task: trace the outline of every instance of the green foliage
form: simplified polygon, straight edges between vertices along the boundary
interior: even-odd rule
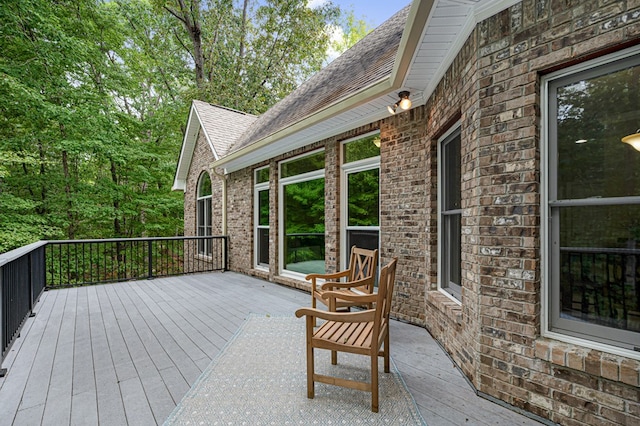
[[[307,8],[307,0],[275,0],[234,2],[227,0],[211,0],[205,3],[196,0],[155,0],[154,5],[162,8],[182,24],[182,30],[174,33],[176,38],[193,60],[198,86],[197,98],[249,113],[261,114],[321,68],[327,55],[330,40],[327,28],[338,20],[341,11],[329,2],[319,8]]]
[[[37,239],[175,235],[181,233],[182,196],[169,192],[188,102],[180,93],[190,86],[189,62],[175,53],[182,48],[170,45],[168,20],[154,14],[150,6],[142,1],[98,3],[91,0],[50,2],[43,0],[14,0],[1,3],[0,14],[3,24],[0,29],[0,149],[3,159],[0,169],[0,202],[2,206],[2,252]]]
[[[262,113],[321,67],[328,47],[327,25],[339,17],[339,10],[330,4],[310,10],[305,0],[278,0],[233,2],[229,0],[115,0],[105,2],[92,0],[6,0],[0,3],[0,221],[0,253],[38,239],[168,236],[182,234],[183,194],[170,192],[191,99],[198,98],[248,112]]]
[[[368,34],[372,29],[365,20],[356,18],[352,11],[342,15],[338,22],[339,22],[339,37],[335,38],[331,41],[331,47],[337,54],[341,54],[354,45]]]

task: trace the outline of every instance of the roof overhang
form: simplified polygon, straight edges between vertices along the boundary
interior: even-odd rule
[[[183,140],[180,154],[172,188],[173,191],[179,190],[186,191],[186,182],[193,155],[200,129],[204,129],[202,120],[194,103],[192,103],[188,117],[186,129]],[[206,131],[202,131],[216,161],[220,159],[212,141]]]
[[[397,102],[399,90],[410,91],[413,107],[425,104],[475,27],[477,23],[519,2],[521,0],[415,0],[411,7],[390,75],[327,107],[297,122],[215,161],[212,167],[224,167],[227,173],[248,167],[268,159],[388,117],[387,106]]]

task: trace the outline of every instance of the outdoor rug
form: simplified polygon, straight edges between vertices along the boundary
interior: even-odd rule
[[[381,359],[379,414],[370,411],[371,393],[318,383],[315,384],[315,399],[307,399],[306,379],[305,319],[286,316],[261,316],[253,314],[243,324],[235,335],[211,362],[166,421],[164,425],[321,425],[334,424],[357,425],[421,425],[425,424],[393,361],[390,373],[383,373]],[[315,349],[316,373],[337,375],[341,377],[369,381],[369,357],[339,353],[337,366],[330,365],[330,351]]]

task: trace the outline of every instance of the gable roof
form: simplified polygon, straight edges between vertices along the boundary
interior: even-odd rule
[[[233,152],[271,135],[313,114],[350,96],[355,92],[371,86],[389,75],[392,71],[396,54],[408,16],[410,7],[407,6],[393,16],[320,71],[259,117],[233,146]]]
[[[425,104],[475,27],[479,22],[521,1],[517,0],[414,0],[411,5],[404,8],[261,116],[238,138],[227,154],[216,159],[211,167],[224,167],[227,173],[245,168],[265,160],[388,117],[387,106],[396,103],[399,91],[408,90],[414,107]]]
[[[215,159],[218,160],[226,155],[232,145],[247,129],[257,118],[256,116],[193,99],[187,124],[172,190],[186,190],[186,181],[198,136],[201,129]]]

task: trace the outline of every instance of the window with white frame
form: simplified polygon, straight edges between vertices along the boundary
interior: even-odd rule
[[[254,198],[254,221],[255,225],[254,232],[254,248],[255,258],[254,263],[257,268],[269,268],[269,168],[265,167],[255,171]]]
[[[380,132],[376,132],[345,141],[342,145],[342,170],[343,178],[342,201],[341,222],[344,226],[342,236],[342,263],[344,268],[348,267],[350,248],[355,245],[361,248],[372,249],[379,249],[379,184],[380,162]]]
[[[207,172],[203,172],[200,176],[197,187],[196,215],[197,219],[197,236],[212,236],[212,220],[211,216],[212,208],[212,186],[210,177]],[[198,239],[198,254],[206,256],[212,256],[212,243],[211,239]]]
[[[634,146],[621,140],[627,136],[639,133],[640,121],[640,48],[636,48],[587,62],[543,78],[544,120],[546,138],[543,175],[546,183],[543,199],[543,244],[545,256],[546,332],[623,349],[640,351],[640,141]]]
[[[458,124],[439,141],[440,174],[439,185],[440,192],[439,197],[439,248],[440,278],[439,283],[440,289],[457,300],[461,301],[461,220],[462,216],[461,199],[461,141],[460,126]]]
[[[316,152],[280,163],[279,195],[280,233],[280,269],[284,272],[291,272],[300,274],[325,273],[325,217],[324,202],[325,174],[324,169],[325,157],[324,150]]]

